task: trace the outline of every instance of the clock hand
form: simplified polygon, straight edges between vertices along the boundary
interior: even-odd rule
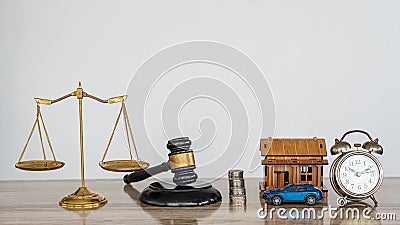
[[[356,171],[353,169],[349,167],[347,167],[348,169],[354,173],[356,177],[360,177],[361,175],[361,173]]]
[[[368,168],[363,171],[359,173],[363,174],[368,172],[367,171],[371,169],[372,168]]]
[[[376,172],[372,170],[370,171],[365,171],[364,173],[364,170],[361,174],[369,173],[373,173]]]
[[[349,167],[347,167],[348,169],[349,170],[353,172],[353,173],[357,173],[355,170]]]

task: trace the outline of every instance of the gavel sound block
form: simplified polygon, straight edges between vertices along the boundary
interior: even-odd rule
[[[174,174],[173,181],[176,185],[172,185],[164,182],[154,182],[144,189],[139,198],[143,203],[160,206],[197,206],[211,204],[221,201],[222,199],[220,192],[210,184],[204,183],[206,184],[195,183],[198,177],[194,170],[196,168],[194,154],[190,148],[191,142],[188,137],[180,137],[168,141],[167,146],[171,153],[168,154],[169,160],[157,166],[138,171],[125,175],[123,179],[125,183],[129,184],[129,183],[141,181],[159,173],[170,170]]]

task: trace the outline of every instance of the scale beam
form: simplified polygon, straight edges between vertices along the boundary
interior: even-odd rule
[[[65,95],[56,99],[52,100],[53,99],[34,98],[34,99],[38,104],[49,105],[53,104],[68,98],[71,97],[75,96],[79,99],[84,99],[82,98],[87,97],[97,101],[101,103],[105,103],[112,104],[122,102],[126,100],[128,96],[127,95],[123,95],[109,98],[110,99],[102,99],[98,97],[91,95],[86,92],[83,91],[80,83],[79,82],[78,90]]]

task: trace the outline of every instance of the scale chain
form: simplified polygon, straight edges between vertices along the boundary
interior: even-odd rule
[[[41,110],[39,113],[40,119],[42,123],[43,128],[46,136],[46,138],[50,148],[54,161],[57,161],[55,155],[53,148],[51,144],[49,136],[45,125],[44,122],[41,112]]]
[[[134,139],[131,127],[129,120],[127,111],[124,102],[123,105],[124,109],[124,113],[126,116],[126,120],[128,125],[129,131],[131,137],[135,152],[137,160],[140,161],[141,161],[139,157],[138,153]],[[130,153],[132,158],[132,152],[130,148]]]
[[[38,119],[36,118],[33,126],[31,130],[25,145],[18,161],[18,163],[21,162],[22,159],[25,153],[29,142],[32,136],[32,135],[37,123],[38,123]]]
[[[38,121],[37,123],[39,136],[41,144],[42,151],[44,159],[45,160],[46,160],[46,156],[44,148],[44,144],[43,143],[41,129],[39,121],[40,110],[40,106],[38,104],[37,107],[37,121]]]
[[[122,106],[121,106],[123,110],[124,116],[124,121],[126,134],[128,145],[130,157],[131,160],[133,160],[132,151],[130,143],[129,129],[130,127],[128,126],[127,115],[125,107],[125,105],[126,104],[122,103]]]
[[[101,161],[103,162],[108,152],[111,142],[113,138],[118,124],[123,108],[121,105],[121,108],[117,117],[116,123],[115,124],[110,138],[105,151],[104,153]]]

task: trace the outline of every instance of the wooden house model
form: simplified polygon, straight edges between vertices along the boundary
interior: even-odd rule
[[[323,166],[328,165],[328,161],[323,158],[327,156],[326,144],[325,140],[316,137],[308,139],[296,139],[268,138],[260,140],[260,147],[261,155],[266,158],[262,160],[265,176],[263,182],[260,183],[260,190],[277,188],[281,188],[289,184],[300,183],[311,184],[323,191],[324,197],[327,197],[327,189],[323,183]]]

